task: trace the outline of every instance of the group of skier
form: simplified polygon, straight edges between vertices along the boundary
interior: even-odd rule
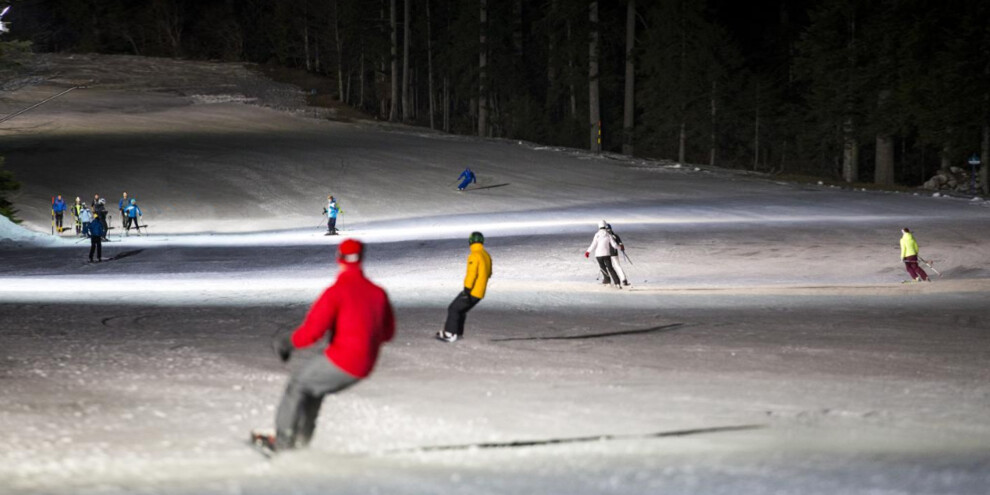
[[[107,236],[111,228],[108,223],[109,216],[105,199],[96,194],[90,204],[82,202],[80,197],[75,197],[75,202],[71,207],[67,206],[61,195],[52,198],[52,231],[60,233],[69,229],[63,226],[64,212],[68,209],[74,218],[76,235],[91,239],[89,261],[94,262],[94,253],[97,261],[102,261],[102,242],[108,241]],[[144,215],[134,198],[129,198],[126,191],[118,201],[118,208],[122,221],[122,227],[128,235],[131,228],[136,229],[141,234],[139,219]]]

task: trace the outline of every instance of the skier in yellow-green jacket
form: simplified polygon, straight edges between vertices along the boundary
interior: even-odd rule
[[[918,260],[919,248],[909,228],[902,228],[902,238],[900,239],[901,253],[901,258],[905,264],[905,268],[913,280],[920,282],[923,281],[929,281],[927,274],[918,264]]]
[[[484,236],[479,232],[472,232],[469,237],[470,253],[467,260],[467,270],[463,290],[448,307],[448,314],[444,328],[436,334],[436,339],[448,342],[454,342],[462,337],[467,312],[475,306],[485,295],[488,281],[492,274],[492,262],[490,256],[484,248]]]

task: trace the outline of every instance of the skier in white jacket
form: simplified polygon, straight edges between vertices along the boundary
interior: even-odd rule
[[[594,253],[604,278],[603,283],[607,284],[611,282],[613,287],[621,289],[620,277],[617,274],[613,266],[611,258],[611,249],[619,249],[618,245],[612,237],[607,231],[607,221],[601,220],[598,224],[598,229],[590,245],[584,254],[586,258],[590,258],[590,253]]]

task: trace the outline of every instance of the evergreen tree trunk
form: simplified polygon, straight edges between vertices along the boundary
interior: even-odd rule
[[[434,75],[432,51],[432,24],[430,4],[430,0],[426,0],[426,6],[427,40],[428,77],[429,115],[430,128],[435,130],[435,104],[434,81]]]
[[[988,158],[990,158],[990,124],[985,122],[982,129],[981,155],[980,156],[981,162],[979,175],[981,184],[981,188],[984,195],[990,195],[990,184],[988,184],[988,168],[990,168],[990,163],[988,163]]]
[[[310,55],[310,46],[308,30],[308,19],[304,17],[304,27],[303,31],[304,45],[304,51],[305,63],[306,71],[308,72],[312,70],[311,60]]]
[[[551,112],[551,118],[555,117],[556,104],[555,89],[557,76],[556,69],[556,55],[557,49],[555,29],[549,28],[547,31],[547,81],[546,108]],[[557,6],[558,0],[551,0],[548,18],[555,20],[557,17]]]
[[[710,150],[709,165],[714,166],[716,161],[717,143],[717,81],[713,80],[711,90],[711,111],[710,115],[711,119]]]
[[[480,0],[479,48],[479,86],[478,109],[478,135],[485,138],[488,134],[488,108],[487,93],[488,93],[487,80],[487,0]]]
[[[626,56],[624,92],[623,137],[622,154],[632,156],[634,153],[634,122],[635,106],[634,102],[635,68],[634,51],[635,43],[636,9],[635,0],[629,0],[627,7],[626,32]]]
[[[391,57],[391,102],[389,114],[389,120],[392,122],[398,122],[399,89],[398,68],[397,23],[396,0],[391,0],[390,5],[391,45],[390,53]]]
[[[843,138],[844,142],[843,149],[842,174],[843,180],[848,183],[856,182],[858,179],[858,160],[859,148],[857,140],[853,134],[854,128],[852,120],[850,116],[843,125]]]
[[[404,0],[403,40],[403,63],[402,86],[402,105],[403,121],[409,122],[413,119],[412,105],[413,103],[410,97],[410,80],[409,57],[409,52],[411,40],[410,20],[411,14],[411,0]]]
[[[342,102],[346,102],[345,85],[343,75],[343,57],[342,46],[343,44],[340,32],[340,27],[338,5],[338,1],[335,0],[333,4],[334,16],[334,33],[337,56],[337,69],[338,91],[338,100]]]
[[[358,106],[363,110],[365,107],[365,102],[366,70],[365,63],[364,46],[362,41],[361,47],[361,51],[359,59],[360,70],[359,83],[359,101]]]
[[[679,129],[678,162],[680,164],[685,164],[686,156],[686,124],[683,118],[682,118]]]
[[[756,100],[755,111],[754,134],[754,155],[753,170],[755,171],[759,168],[760,148],[760,108],[761,104],[760,97],[760,82],[756,81]]]
[[[568,83],[570,99],[570,114],[573,119],[577,119],[577,112],[576,91],[573,80],[574,70],[574,59],[573,55],[570,51],[572,36],[571,24],[569,20],[566,23],[566,31],[568,51]]]
[[[894,147],[894,140],[889,134],[878,133],[876,137],[875,166],[875,174],[874,181],[876,184],[889,186],[894,184],[894,168],[895,164]]]
[[[601,151],[601,121],[599,99],[599,74],[598,51],[598,5],[597,0],[591,0],[589,6],[589,112],[590,134],[590,150],[597,153]]]
[[[445,75],[443,79],[443,128],[445,132],[449,133],[451,128],[450,123],[450,117],[449,112],[450,108],[449,77]]]
[[[886,132],[878,132],[876,136],[875,167],[874,181],[876,184],[889,186],[894,184],[895,178],[895,167],[894,144],[892,136]],[[892,92],[888,90],[880,90],[878,98],[878,109],[882,112],[887,111],[887,102]]]

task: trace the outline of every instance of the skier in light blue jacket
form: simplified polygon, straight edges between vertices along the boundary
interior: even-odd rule
[[[139,218],[144,215],[137,204],[136,199],[132,198],[129,201],[130,205],[125,208],[124,212],[127,218],[127,223],[125,227],[127,235],[132,226],[133,226],[140,235],[140,231]]]

